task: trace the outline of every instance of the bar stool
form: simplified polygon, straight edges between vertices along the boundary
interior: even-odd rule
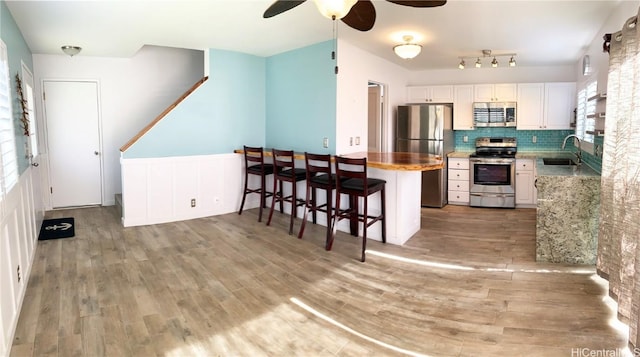
[[[244,146],[245,172],[245,180],[243,197],[238,214],[241,216],[247,195],[252,193],[256,193],[260,194],[260,204],[258,222],[261,222],[263,207],[266,207],[266,198],[273,196],[273,192],[266,191],[266,187],[265,180],[267,175],[273,174],[274,170],[273,164],[265,164],[264,161],[263,147],[254,147]],[[256,188],[248,188],[249,174],[255,175],[260,177],[260,187]]]
[[[293,227],[294,219],[297,214],[297,207],[304,205],[305,201],[297,197],[296,183],[306,179],[306,170],[302,168],[295,168],[294,152],[290,150],[282,150],[272,149],[274,168],[274,182],[273,191],[274,193],[267,225],[270,225],[276,201],[280,202],[281,208],[284,201],[291,203],[291,215],[289,229],[289,236],[293,231]],[[291,183],[292,189],[291,195],[285,196],[283,190],[283,182],[287,182]]]
[[[306,195],[302,225],[297,238],[302,238],[310,211],[312,215],[312,223],[317,224],[317,211],[326,213],[327,226],[325,247],[326,248],[331,236],[331,226],[333,219],[332,206],[333,208],[332,192],[336,187],[335,181],[336,175],[332,174],[331,161],[331,155],[325,154],[314,154],[305,152],[306,184]],[[316,189],[323,189],[326,193],[326,203],[317,206]]]
[[[332,234],[327,245],[327,250],[331,249],[334,240],[338,222],[343,219],[350,219],[351,234],[357,236],[358,234],[358,223],[363,222],[362,254],[361,261],[365,262],[365,254],[367,238],[367,228],[381,220],[382,228],[382,242],[386,243],[385,195],[385,187],[386,181],[367,177],[367,169],[366,158],[347,158],[336,156],[335,161],[336,185],[336,202],[334,220]],[[368,197],[376,192],[380,192],[381,202],[381,211],[379,215],[375,216],[369,215],[368,210]],[[341,194],[349,195],[349,208],[345,209],[340,209],[340,198]],[[359,213],[358,202],[361,196],[363,199],[363,213]]]

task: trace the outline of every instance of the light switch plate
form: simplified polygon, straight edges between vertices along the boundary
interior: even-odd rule
[[[329,139],[326,137],[324,137],[323,140],[323,148],[328,148],[329,143]]]

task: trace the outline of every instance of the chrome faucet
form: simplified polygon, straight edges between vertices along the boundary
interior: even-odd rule
[[[581,141],[579,137],[575,134],[571,134],[565,137],[561,148],[564,150],[566,146],[567,140],[572,137],[576,139],[578,143],[578,150],[575,154],[577,158],[577,165],[581,165],[582,161]]]

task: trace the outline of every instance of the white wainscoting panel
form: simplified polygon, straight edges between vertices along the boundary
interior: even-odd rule
[[[37,223],[34,210],[31,168],[28,168],[20,177],[18,182],[1,202],[0,217],[0,356],[9,355],[30,273],[36,246],[38,230],[36,228]]]
[[[242,154],[228,154],[138,159],[127,159],[121,158],[123,215],[122,222],[125,227],[171,222],[229,213],[237,211],[241,200],[244,176]],[[247,208],[257,207],[257,201],[253,199],[245,204]],[[195,199],[195,207],[190,206]]]

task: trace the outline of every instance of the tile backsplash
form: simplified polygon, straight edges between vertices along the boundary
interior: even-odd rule
[[[479,128],[475,130],[469,130],[455,131],[455,150],[460,151],[471,151],[475,150],[475,139],[478,137],[516,137],[518,142],[518,150],[523,151],[557,151],[561,150],[562,141],[568,135],[573,133],[573,130],[517,130],[514,128]],[[465,142],[463,140],[466,135],[469,141]],[[536,143],[532,143],[534,135],[536,138]]]
[[[462,130],[454,131],[455,151],[475,151],[475,139],[478,137],[516,137],[518,142],[518,151],[562,151],[561,146],[564,139],[567,135],[574,133],[574,130],[517,130],[514,128],[479,128],[475,130]],[[584,162],[600,173],[602,162],[601,157],[597,157],[584,151],[583,156]],[[603,141],[603,137],[595,137],[595,144],[602,147]],[[569,145],[566,150],[576,151],[574,147]],[[468,142],[463,142],[466,135]],[[536,143],[532,142],[535,135]]]

